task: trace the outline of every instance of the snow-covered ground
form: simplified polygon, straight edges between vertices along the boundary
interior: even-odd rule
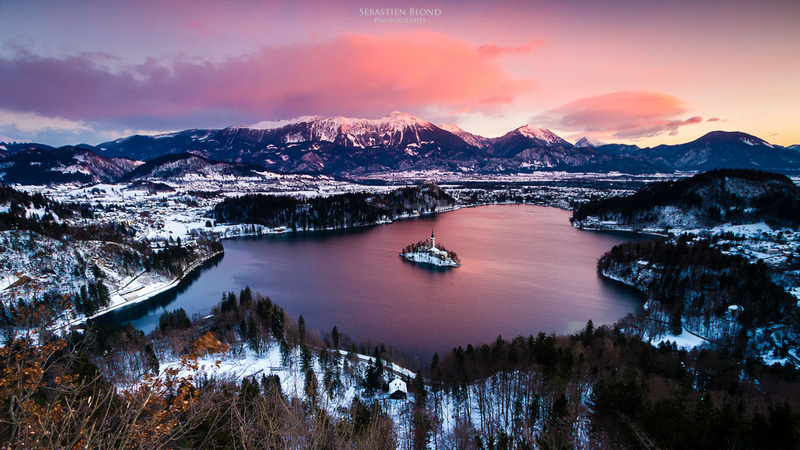
[[[401,254],[406,260],[418,263],[433,265],[441,267],[457,267],[461,264],[446,255],[439,256],[445,252],[442,252],[435,254],[429,251],[423,251],[419,250],[417,251]]]
[[[273,342],[267,349],[259,354],[243,345],[239,345],[222,355],[216,353],[203,356],[196,360],[196,370],[186,364],[179,358],[171,357],[160,365],[160,377],[175,376],[179,379],[217,379],[234,381],[238,384],[245,378],[254,376],[257,382],[264,376],[276,375],[280,379],[281,390],[287,397],[307,401],[309,397],[305,391],[305,373],[302,369],[300,348],[296,348],[284,355],[277,343]],[[369,364],[374,361],[373,357],[341,351],[330,351],[331,363],[338,367],[340,385],[333,390],[333,396],[324,386],[325,368],[321,366],[318,358],[314,357],[311,367],[318,381],[318,405],[333,417],[341,417],[348,409],[356,397],[367,403],[374,401],[379,402],[383,410],[392,420],[399,442],[409,442],[410,419],[410,411],[414,401],[414,393],[408,393],[407,399],[391,399],[388,393],[382,392],[368,395],[360,384]],[[384,363],[385,381],[401,378],[409,385],[416,375],[409,370],[392,363]]]
[[[90,203],[97,211],[97,217],[94,221],[123,223],[137,230],[136,240],[161,241],[180,238],[184,241],[205,234],[223,233],[227,238],[248,233],[228,226],[219,227],[208,215],[215,205],[226,197],[257,193],[303,197],[327,196],[355,192],[373,192],[378,193],[395,189],[399,186],[366,186],[325,176],[272,174],[273,182],[266,183],[261,179],[222,177],[218,179],[190,178],[177,181],[156,181],[169,189],[155,190],[139,185],[113,184],[41,186],[16,186],[15,189],[31,193],[41,193],[51,199],[65,203]],[[262,234],[279,230],[261,230]],[[78,220],[76,224],[84,224],[85,220]]]
[[[774,228],[763,222],[744,224],[736,224],[728,223],[710,228],[684,227],[676,227],[669,230],[675,240],[680,235],[694,236],[694,240],[709,239],[712,245],[726,254],[741,256],[751,263],[763,263],[769,268],[772,280],[797,299],[796,307],[800,308],[800,271],[792,269],[794,260],[798,257],[796,253],[800,248],[800,230],[789,228]],[[739,326],[731,317],[718,317],[705,327],[712,331],[705,338],[684,328],[684,333],[678,336],[660,336],[652,340],[654,345],[668,341],[674,341],[680,347],[688,349],[701,344],[707,338],[712,340],[726,334],[730,335]],[[616,275],[618,270],[604,271],[603,276],[628,284],[644,292],[653,275],[647,261],[640,261],[625,278]],[[792,362],[800,366],[800,360],[789,357],[778,358],[773,355],[777,346],[766,342],[757,349],[760,357],[767,363],[775,362],[782,363]],[[576,226],[582,229],[595,229],[631,231],[617,225],[615,221],[593,222],[584,221]],[[763,327],[755,330],[755,335],[769,335],[768,329]],[[736,308],[736,299],[730,299],[730,308]],[[700,319],[684,317],[684,323],[695,321]],[[787,337],[786,342],[796,342],[796,338]],[[789,352],[797,352],[797,348],[791,348]],[[647,229],[640,229],[639,232],[647,232]],[[654,306],[649,302],[644,307]]]
[[[702,345],[708,342],[707,340],[691,332],[684,328],[683,332],[679,335],[670,334],[666,334],[658,338],[651,340],[652,345],[657,346],[662,343],[675,343],[677,348],[689,350]]]
[[[538,371],[500,372],[488,378],[470,382],[460,394],[446,390],[434,391],[426,385],[427,405],[438,425],[429,437],[431,447],[438,443],[438,448],[449,448],[457,428],[466,426],[493,434],[503,431],[510,435],[519,427],[520,416],[519,405],[537,408],[538,423],[533,426],[533,433],[544,432],[543,412],[548,407],[539,403],[542,393],[548,391],[543,378]],[[246,377],[278,376],[283,394],[290,398],[308,401],[305,380],[306,375],[301,366],[301,353],[298,347],[285,355],[275,342],[259,355],[244,345],[238,344],[224,355],[210,354],[197,358],[195,369],[184,363],[180,358],[170,357],[160,365],[160,377],[199,380],[215,378],[239,383]],[[339,351],[336,358],[336,352],[330,351],[332,363],[338,367],[340,385],[331,396],[323,385],[325,370],[317,357],[313,358],[311,367],[318,381],[319,389],[317,393],[318,405],[333,417],[343,418],[355,397],[366,403],[377,401],[383,410],[392,420],[399,448],[407,448],[411,445],[412,417],[411,410],[415,401],[415,394],[409,391],[407,399],[391,399],[386,391],[368,395],[361,383],[368,366],[375,359],[370,356]],[[570,382],[563,387],[576,404],[576,419],[572,430],[576,447],[580,447],[589,442],[590,410],[588,403],[592,390],[589,382],[581,381],[574,384]],[[404,379],[410,385],[416,374],[392,363],[385,363],[385,383],[396,378]]]

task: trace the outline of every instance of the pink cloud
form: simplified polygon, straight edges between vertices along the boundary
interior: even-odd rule
[[[483,44],[478,49],[479,53],[489,56],[498,56],[502,54],[515,53],[531,53],[534,47],[536,47],[544,45],[544,41],[540,40],[536,40],[531,43],[524,45],[515,47],[505,46],[499,46],[495,44]]]
[[[554,127],[566,130],[590,133],[603,133],[617,138],[628,139],[638,139],[666,134],[675,135],[682,126],[703,122],[702,118],[698,116],[683,120],[675,117],[687,112],[683,101],[675,96],[661,93],[644,91],[622,91],[613,93],[580,99],[549,111],[542,119]]]
[[[91,55],[83,54],[62,58],[42,57],[21,51],[14,59],[0,59],[0,107],[71,119],[129,121],[144,117],[175,122],[188,117],[215,113],[244,121],[312,114],[346,114],[372,116],[392,110],[432,106],[456,109],[487,111],[510,102],[531,87],[531,81],[509,75],[493,57],[473,44],[430,32],[377,36],[349,34],[330,42],[316,42],[264,48],[252,53],[215,62],[180,56],[168,62],[151,59],[139,64],[108,68]]]
[[[191,20],[186,23],[187,28],[195,32],[200,33],[204,33],[205,31],[205,26],[201,23],[195,20]]]

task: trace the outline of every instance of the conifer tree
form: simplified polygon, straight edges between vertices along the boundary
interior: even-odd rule
[[[333,326],[331,337],[334,350],[339,348],[339,333],[338,329],[336,325]]]

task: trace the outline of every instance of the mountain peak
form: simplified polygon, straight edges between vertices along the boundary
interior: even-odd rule
[[[276,129],[295,124],[311,122],[320,119],[320,116],[313,116],[307,115],[289,119],[281,119],[274,121],[261,121],[251,125],[242,127],[251,129],[262,130]]]
[[[597,147],[601,146],[606,145],[606,143],[592,137],[584,136],[579,139],[575,144],[575,147],[581,148],[590,147]]]
[[[567,142],[548,129],[539,128],[531,125],[525,125],[513,131],[525,137],[539,141],[552,145],[561,145],[568,144]]]
[[[390,114],[383,118],[378,120],[382,122],[388,122],[393,124],[405,126],[414,125],[431,125],[430,122],[425,121],[417,117],[407,113],[399,111],[394,111],[390,113]]]
[[[716,130],[708,133],[693,142],[694,143],[721,142],[730,144],[737,143],[742,143],[751,146],[764,146],[774,148],[773,145],[760,138],[743,132],[735,131],[728,131]]]
[[[444,130],[455,134],[463,132],[466,133],[466,131],[461,128],[457,125],[452,123],[447,123],[445,124],[439,124],[438,127]]]

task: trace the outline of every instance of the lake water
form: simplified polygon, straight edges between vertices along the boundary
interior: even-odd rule
[[[309,327],[329,332],[333,326],[357,340],[368,338],[426,357],[437,351],[441,354],[458,345],[489,343],[501,334],[507,338],[544,332],[566,333],[580,330],[590,318],[596,325],[613,322],[640,307],[642,300],[633,290],[601,278],[596,272],[597,259],[616,244],[643,238],[632,234],[587,232],[574,229],[569,222],[569,212],[553,208],[525,205],[495,205],[466,209],[359,230],[292,234],[223,241],[226,254],[186,281],[178,289],[147,302],[114,312],[108,319],[133,322],[135,326],[148,332],[155,327],[163,311],[184,308],[188,314],[206,314],[226,291],[238,292],[246,286],[280,304],[294,319],[302,313]],[[405,262],[398,254],[405,245],[429,237],[433,228],[438,242],[458,253],[463,265],[452,270]]]

